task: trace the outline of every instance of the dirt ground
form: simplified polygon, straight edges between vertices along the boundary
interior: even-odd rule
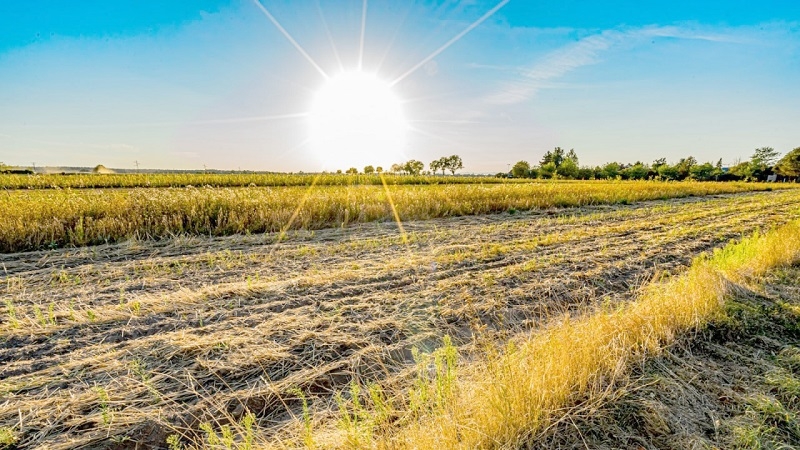
[[[266,436],[279,436],[301,408],[295,391],[303,392],[319,416],[332,409],[332,396],[354,378],[400,385],[412,364],[411,348],[428,351],[439,345],[444,334],[452,336],[466,358],[478,345],[531,329],[553,314],[599,302],[628,301],[645,281],[686,267],[695,256],[751,232],[800,217],[800,193],[789,191],[688,198],[617,206],[603,206],[453,218],[404,223],[405,235],[393,224],[383,223],[292,234],[279,243],[277,234],[216,238],[175,238],[159,242],[133,241],[117,245],[0,255],[2,274],[0,328],[0,426],[15,430],[20,448],[150,448],[164,445],[167,434],[193,428],[208,418],[239,418],[249,410]]]

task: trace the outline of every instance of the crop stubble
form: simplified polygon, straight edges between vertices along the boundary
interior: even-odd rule
[[[5,272],[2,294],[5,310],[0,323],[0,394],[0,426],[17,429],[24,443],[69,448],[116,439],[121,448],[138,440],[162,441],[170,431],[161,424],[196,427],[199,421],[226,414],[236,418],[248,410],[256,414],[267,435],[280,435],[300,404],[291,389],[302,389],[322,416],[330,409],[332,392],[344,388],[353,377],[401,386],[410,369],[410,348],[431,349],[447,334],[452,336],[466,355],[485,342],[537,326],[544,317],[599,301],[627,301],[640,284],[661,272],[679,270],[697,254],[757,229],[782,223],[798,216],[799,192],[792,191],[647,202],[630,206],[601,206],[528,213],[452,218],[406,223],[407,246],[393,225],[384,223],[296,234],[276,245],[273,235],[217,238],[179,238],[159,242],[135,241],[116,245],[0,256]]]

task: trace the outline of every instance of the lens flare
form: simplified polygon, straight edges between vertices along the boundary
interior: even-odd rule
[[[365,165],[379,165],[399,161],[402,157],[408,125],[404,116],[401,101],[394,93],[388,83],[371,74],[356,71],[343,73],[328,80],[315,95],[310,114],[311,142],[321,161],[327,169],[356,167],[360,169]]]

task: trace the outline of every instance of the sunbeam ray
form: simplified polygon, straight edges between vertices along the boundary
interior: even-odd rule
[[[399,230],[401,237],[402,242],[405,244],[407,249],[409,249],[409,241],[402,222],[388,186],[383,173],[380,173],[379,175],[381,179],[384,190],[385,193],[393,214],[394,218]]]
[[[399,25],[395,29],[392,38],[389,43],[378,62],[376,71],[380,72],[387,57],[394,46],[397,40],[400,30],[404,27],[413,8],[414,7],[410,5],[406,10],[402,17],[399,21]]]
[[[341,72],[344,72],[345,69],[331,33],[328,23],[325,17],[319,0],[317,0],[316,3],[317,9],[325,31],[327,37],[331,45],[332,50]]]
[[[359,50],[358,66],[358,70],[361,71],[363,67],[364,46],[365,42],[366,20],[367,14],[368,0],[363,0],[362,10],[361,25],[361,30]]]
[[[291,228],[305,204],[308,200],[313,190],[320,178],[322,174],[317,174],[310,185],[288,221],[280,231],[278,235],[275,243],[279,243],[285,239],[287,233]]]
[[[509,2],[511,0],[502,0],[502,1],[465,29],[439,48],[392,82],[391,86],[395,85],[416,71],[444,51],[486,20],[492,16]]]
[[[253,0],[253,2],[261,11],[276,27],[284,36],[306,59],[324,78],[329,79],[328,75],[299,44],[288,32],[262,4],[259,0]]]

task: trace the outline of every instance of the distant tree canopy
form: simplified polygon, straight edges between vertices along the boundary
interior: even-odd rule
[[[565,154],[564,150],[557,146],[553,151],[547,151],[540,162],[540,166],[543,166],[547,164],[552,163],[556,167],[560,166],[564,158]]]
[[[371,165],[368,165],[364,167],[363,172],[365,174],[372,174],[375,172],[375,168]]]
[[[447,158],[447,168],[454,176],[456,171],[463,169],[463,162],[460,156],[456,155],[452,155]]]
[[[577,155],[574,159],[569,157],[562,160],[561,164],[556,167],[556,174],[560,178],[564,178],[573,179],[577,177],[579,169],[577,162]],[[571,152],[575,152],[571,150]]]
[[[411,175],[420,175],[424,169],[425,165],[420,161],[412,159],[403,164],[392,164],[392,172],[396,173],[400,172],[405,173]]]
[[[768,176],[774,174],[787,178],[800,180],[800,146],[779,160],[780,153],[769,147],[762,147],[755,150],[749,161],[738,163],[728,169],[724,167],[720,158],[714,165],[711,161],[700,163],[693,155],[682,158],[674,164],[669,164],[666,158],[658,158],[651,164],[638,161],[633,164],[610,162],[600,166],[580,166],[577,152],[573,149],[566,151],[560,147],[556,147],[544,154],[538,166],[532,166],[526,161],[519,161],[510,169],[510,175],[518,178],[605,179],[619,179],[642,180],[651,179],[666,180],[727,181],[731,180],[766,181]]]
[[[792,150],[779,160],[775,167],[775,172],[782,176],[796,178],[800,177],[800,146]]]
[[[349,174],[358,174],[358,169],[354,167],[350,167],[352,168],[347,169],[346,173]]]
[[[780,153],[776,151],[771,147],[760,147],[762,148],[757,148],[751,158],[751,163],[766,166],[772,166],[776,161],[777,163]]]
[[[530,164],[526,161],[519,161],[512,167],[511,171],[511,175],[517,178],[525,178],[530,177]]]
[[[445,158],[440,158],[433,161],[429,164],[430,169],[434,174],[440,170],[441,169],[443,176],[446,168],[445,165]]]
[[[432,161],[429,165],[430,170],[434,173],[436,173],[441,170],[443,175],[445,174],[445,171],[450,171],[452,175],[455,175],[455,172],[463,168],[463,162],[460,156],[456,155],[450,155],[452,156],[442,157],[436,160]]]

